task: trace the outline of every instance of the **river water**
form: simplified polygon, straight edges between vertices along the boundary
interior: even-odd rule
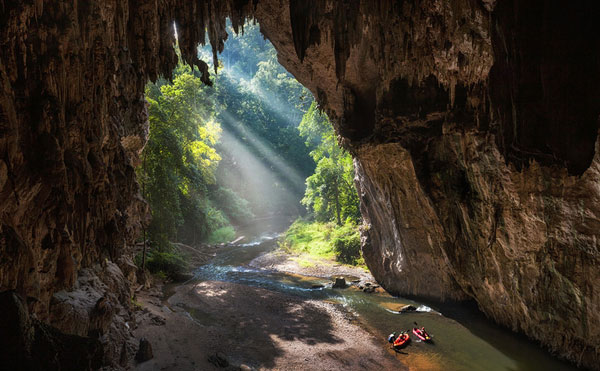
[[[257,236],[242,244],[221,248],[212,262],[197,269],[195,275],[197,280],[219,280],[260,287],[307,299],[328,301],[342,305],[346,310],[354,314],[360,324],[380,339],[383,347],[387,347],[386,337],[390,332],[411,329],[415,322],[425,327],[433,337],[433,343],[417,342],[411,332],[412,342],[400,352],[388,351],[412,370],[480,370],[484,371],[507,370],[515,371],[536,370],[577,370],[574,366],[554,358],[535,343],[520,335],[495,325],[472,306],[467,304],[437,304],[425,303],[378,293],[368,294],[352,288],[344,289],[331,289],[331,279],[288,274],[252,268],[247,264],[254,258],[277,247],[277,236],[286,220],[277,220],[264,224],[246,227],[246,236]],[[401,314],[394,310],[405,304],[410,304],[418,308],[418,312]],[[324,288],[312,288],[321,283]]]

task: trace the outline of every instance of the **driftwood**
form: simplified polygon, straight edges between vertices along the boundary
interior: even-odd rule
[[[231,244],[235,244],[241,241],[245,238],[245,236],[241,236],[239,237],[234,240],[228,243]]]

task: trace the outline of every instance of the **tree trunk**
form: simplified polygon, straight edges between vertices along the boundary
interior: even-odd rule
[[[335,178],[334,187],[335,202],[336,210],[337,223],[340,227],[341,225],[341,214],[340,216],[341,210],[339,198],[339,188],[338,179],[337,177]]]

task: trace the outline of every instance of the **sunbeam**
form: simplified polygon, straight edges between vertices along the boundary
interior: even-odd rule
[[[255,78],[250,78],[244,75],[238,70],[225,65],[222,72],[226,78],[237,82],[242,86],[251,92],[266,106],[277,115],[277,117],[283,124],[296,126],[299,123],[301,116],[295,114],[290,116],[290,111],[297,111],[296,107],[290,107],[288,102],[283,101],[280,96],[264,88],[260,82]]]
[[[255,135],[236,119],[232,114],[227,111],[221,112],[221,116],[230,123],[229,128],[234,131],[234,135],[238,137],[243,137],[247,139],[247,144],[261,155],[263,161],[267,163],[271,169],[276,171],[281,174],[286,174],[285,177],[290,181],[288,182],[295,185],[304,184],[304,177],[295,169],[291,166],[266,144],[262,139]],[[238,141],[239,145],[243,147],[246,145]],[[248,154],[252,154],[249,150]]]
[[[258,158],[251,148],[247,148],[247,144],[238,139],[240,134],[224,129],[222,135],[220,143],[233,165],[238,171],[234,173],[227,173],[222,178],[225,185],[234,189],[243,197],[249,200],[263,201],[266,213],[296,214],[300,211],[297,192],[292,192],[286,184],[295,184],[301,178],[296,174],[292,175],[293,179],[285,172],[277,171],[266,165],[263,158]],[[263,145],[259,145],[263,148],[263,153],[274,153]],[[279,205],[287,205],[287,210],[277,210]],[[289,179],[281,179],[280,174],[284,174]],[[284,165],[287,169],[290,166]]]

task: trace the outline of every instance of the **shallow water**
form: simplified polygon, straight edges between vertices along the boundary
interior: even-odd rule
[[[513,370],[577,370],[574,366],[554,358],[536,344],[519,335],[497,326],[487,319],[475,308],[467,304],[427,304],[379,293],[368,294],[353,288],[343,289],[332,289],[328,279],[287,274],[252,268],[246,265],[254,258],[275,248],[278,236],[277,231],[282,221],[277,219],[274,223],[262,225],[262,230],[268,232],[239,245],[221,248],[213,262],[197,269],[195,275],[198,280],[217,280],[234,282],[281,292],[303,298],[338,303],[356,316],[361,324],[381,339],[382,346],[387,346],[386,337],[390,332],[413,329],[415,321],[420,326],[424,326],[433,337],[433,343],[424,343],[411,336],[412,342],[399,352],[389,351],[412,370]],[[398,313],[396,309],[408,303],[418,308],[417,313]],[[312,288],[319,284],[326,285],[322,288]]]

